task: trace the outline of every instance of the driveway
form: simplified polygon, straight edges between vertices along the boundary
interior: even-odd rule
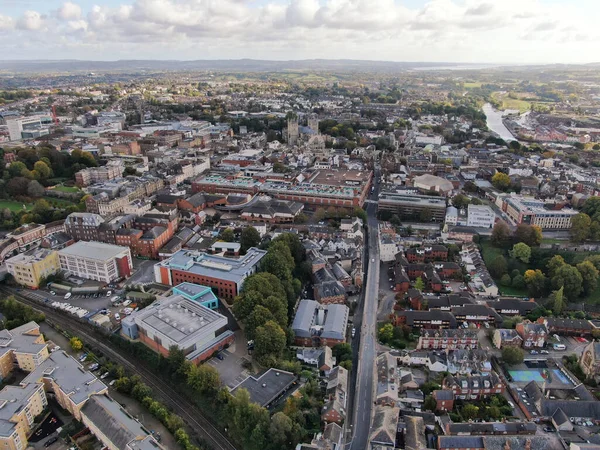
[[[134,259],[134,272],[132,276],[127,280],[125,284],[129,286],[140,284],[149,284],[155,282],[154,275],[154,265],[158,262],[154,260],[144,260]]]

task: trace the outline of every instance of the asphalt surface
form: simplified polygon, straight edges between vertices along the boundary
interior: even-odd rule
[[[380,263],[379,262],[378,233],[378,222],[376,216],[377,209],[376,204],[367,203],[366,210],[368,217],[367,223],[368,229],[368,243],[367,247],[368,267],[366,282],[363,288],[364,295],[363,310],[360,332],[360,341],[357,362],[356,380],[352,420],[352,435],[349,448],[355,450],[362,450],[368,448],[368,444],[372,414],[374,383],[374,370],[376,354],[376,334]],[[375,181],[379,179],[379,170],[376,170]]]

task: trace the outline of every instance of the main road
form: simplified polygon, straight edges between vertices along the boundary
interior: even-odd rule
[[[354,392],[354,403],[352,406],[352,434],[348,449],[354,450],[363,450],[367,448],[370,432],[375,381],[376,337],[377,315],[380,263],[378,241],[378,225],[376,216],[377,208],[376,204],[369,202],[366,207],[367,217],[368,237],[367,246],[365,250],[368,266],[366,282],[363,288],[364,292],[360,333],[360,342],[357,361],[356,380]],[[372,197],[377,198],[379,183],[379,169],[375,168],[374,184],[375,188]]]

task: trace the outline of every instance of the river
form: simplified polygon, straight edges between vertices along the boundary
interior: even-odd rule
[[[490,103],[485,103],[482,108],[483,111],[486,116],[486,120],[487,126],[489,130],[495,132],[502,139],[508,142],[515,140],[515,139],[511,132],[507,129],[502,120],[502,112],[494,109]]]

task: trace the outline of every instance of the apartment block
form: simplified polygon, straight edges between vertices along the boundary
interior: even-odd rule
[[[33,424],[35,418],[42,413],[47,404],[46,396],[42,383],[33,383],[19,386],[6,386],[0,393],[0,448],[10,450],[21,450],[27,447],[28,442],[27,437],[31,432]]]
[[[10,376],[15,367],[26,372],[31,372],[43,362],[49,355],[47,345],[37,323],[33,322],[29,322],[21,326],[10,330],[5,329],[0,331],[0,381],[4,380]]]
[[[37,248],[24,253],[19,254],[7,260],[6,265],[7,270],[14,278],[17,283],[28,288],[36,289],[40,287],[40,283],[43,279],[60,271],[60,266],[58,254],[56,251],[45,249]]]
[[[80,241],[72,245],[63,249],[58,252],[59,256],[61,269],[79,277],[109,283],[120,278],[126,278],[130,276],[133,268],[130,248],[96,242],[86,242]]]

